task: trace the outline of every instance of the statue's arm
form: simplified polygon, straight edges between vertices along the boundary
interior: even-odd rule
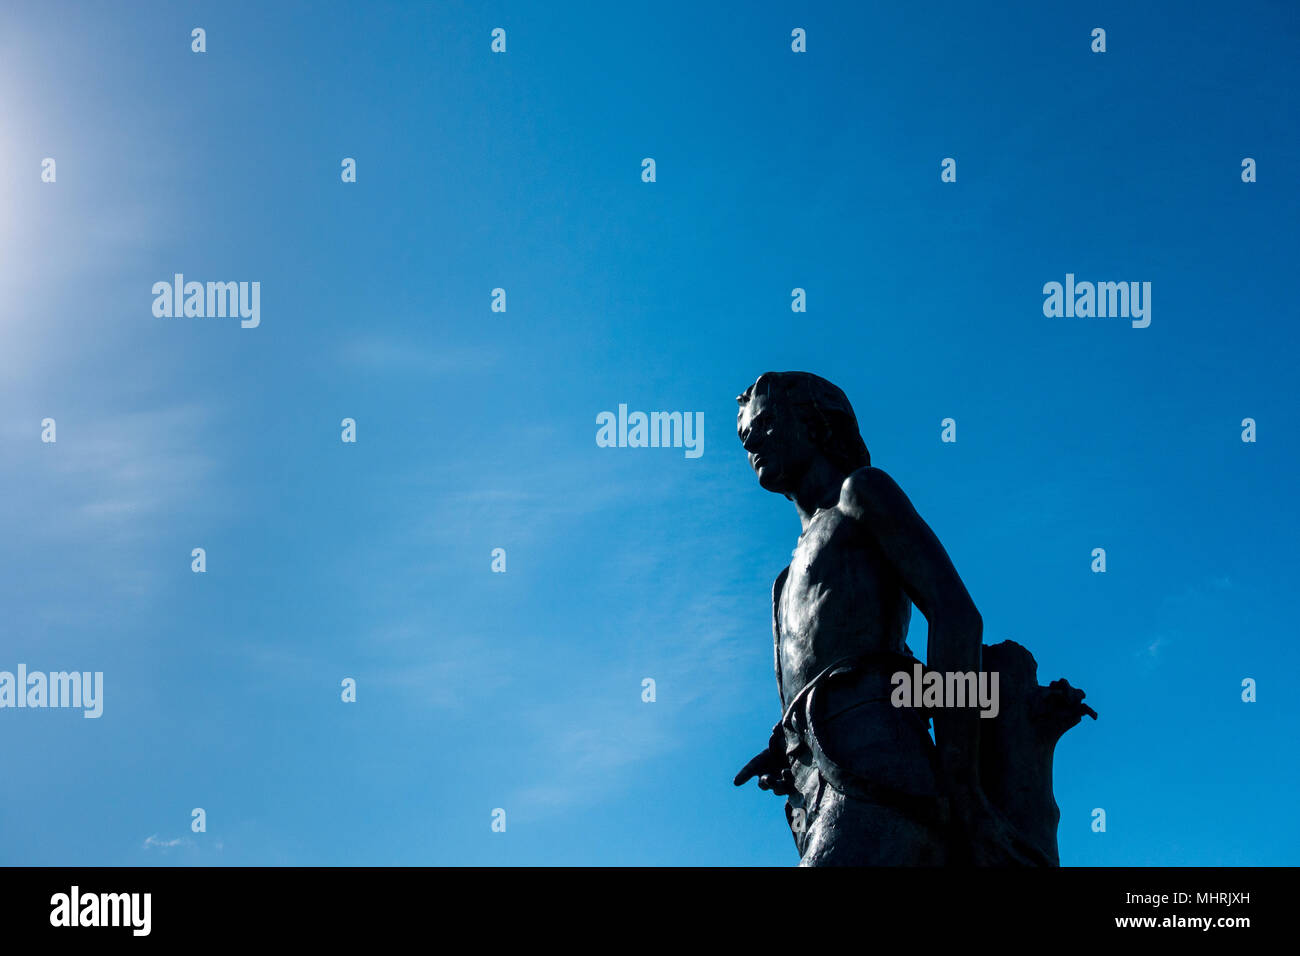
[[[781,641],[779,608],[784,585],[790,569],[787,565],[780,573],[774,583],[772,591],[772,625],[774,649],[774,666],[777,685],[783,712],[786,706],[781,665],[780,645]]]
[[[893,480],[881,470],[869,467],[854,472],[843,484],[840,507],[861,522],[861,531],[872,536],[896,571],[907,594],[926,617],[929,627],[928,668],[945,672],[979,671],[981,663],[982,619],[940,542]],[[938,709],[932,713],[944,787],[955,822],[967,838],[971,861],[978,865],[1051,865],[1052,860],[992,808],[979,782],[979,711],[975,707]]]
[[[899,576],[904,590],[928,621],[928,669],[946,672],[979,671],[982,639],[982,618],[941,543],[891,477],[879,468],[865,467],[851,474],[842,485],[840,508],[861,523],[861,530],[873,537]],[[974,707],[934,711],[935,738],[948,792],[960,801],[964,793],[978,794],[978,712]]]
[[[750,760],[734,779],[735,785],[739,786],[757,775],[760,788],[781,795],[788,795],[793,790],[793,778],[784,752],[785,744],[784,735],[779,721],[771,732],[767,748]],[[781,595],[789,570],[787,566],[778,576],[774,583],[772,595],[773,613],[774,668],[783,711],[785,706],[780,651],[780,625],[779,608]]]

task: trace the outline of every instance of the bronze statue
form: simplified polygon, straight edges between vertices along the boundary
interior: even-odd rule
[[[982,619],[943,547],[896,483],[872,465],[847,396],[827,380],[806,372],[766,373],[739,397],[738,434],[762,487],[793,500],[803,528],[791,563],[775,580],[772,597],[775,662],[782,713],[766,748],[739,771],[736,786],[757,775],[760,788],[782,795],[802,865],[1058,865],[1056,832],[1059,815],[1051,789],[1052,755],[1058,737],[1092,711],[1066,680],[1038,686],[1035,661],[1022,646],[1009,641],[982,650]],[[899,675],[924,674],[927,687],[962,687],[963,675],[990,674],[1001,699],[984,718],[974,706],[912,706]],[[906,643],[912,603],[929,624],[929,661],[922,668]]]

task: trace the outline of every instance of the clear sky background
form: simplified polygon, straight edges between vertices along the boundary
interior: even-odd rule
[[[0,862],[11,864],[794,864],[779,798],[730,783],[777,719],[768,594],[800,531],[791,503],[760,490],[735,437],[735,396],[765,370],[812,370],[842,386],[854,404],[874,463],[895,477],[944,544],[984,617],[987,643],[1015,638],[1035,653],[1042,682],[1066,676],[1101,714],[1064,737],[1055,762],[1064,865],[1297,864],[1297,403],[1296,258],[1300,8],[1290,2],[1155,5],[747,3],[9,4],[0,22],[0,669],[104,671],[104,717],[59,710],[0,710]],[[261,324],[153,317],[151,285],[179,271],[192,279],[261,281]],[[1152,282],[1152,321],[1044,318],[1042,286],[1070,271],[1081,279]],[[705,451],[597,448],[595,418],[618,407],[704,412]],[[208,573],[191,573],[191,548],[207,548]],[[357,159],[358,183],[340,182],[341,158]],[[507,29],[507,54],[489,52],[492,28]],[[958,182],[940,183],[942,158],[958,160]],[[358,421],[358,443],[339,441],[343,417]],[[790,52],[792,28],[807,29],[808,53]],[[807,289],[807,314],[790,312],[792,288]],[[40,442],[42,418],[57,419],[57,444]],[[191,28],[207,29],[207,53],[191,53]],[[342,678],[358,680],[358,702],[340,702]],[[489,311],[492,288],[507,289],[507,313]],[[1092,28],[1107,29],[1107,53],[1090,52]],[[57,183],[40,182],[42,158],[57,159]],[[1240,181],[1242,158],[1258,161],[1258,183]],[[1240,441],[1242,418],[1258,421],[1258,443]],[[1258,703],[1240,701],[1244,677],[1258,680]],[[207,833],[190,832],[192,808],[206,809]],[[956,419],[958,442],[940,443],[943,418]],[[494,547],[507,549],[507,573],[490,572]],[[1090,572],[1094,547],[1107,549],[1107,573]],[[657,183],[641,182],[642,158],[657,160]]]

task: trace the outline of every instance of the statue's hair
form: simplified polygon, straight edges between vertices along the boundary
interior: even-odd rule
[[[847,397],[842,390],[827,380],[811,373],[797,372],[765,372],[736,399],[743,407],[753,397],[759,394],[782,398],[790,404],[808,425],[814,426],[820,441],[822,450],[833,463],[849,474],[870,464],[870,455],[860,433],[856,417]]]

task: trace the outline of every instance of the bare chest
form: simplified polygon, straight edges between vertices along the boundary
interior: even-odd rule
[[[818,672],[840,658],[873,650],[902,650],[911,609],[897,576],[871,538],[838,512],[819,513],[799,541],[776,610],[783,695],[787,700]]]

